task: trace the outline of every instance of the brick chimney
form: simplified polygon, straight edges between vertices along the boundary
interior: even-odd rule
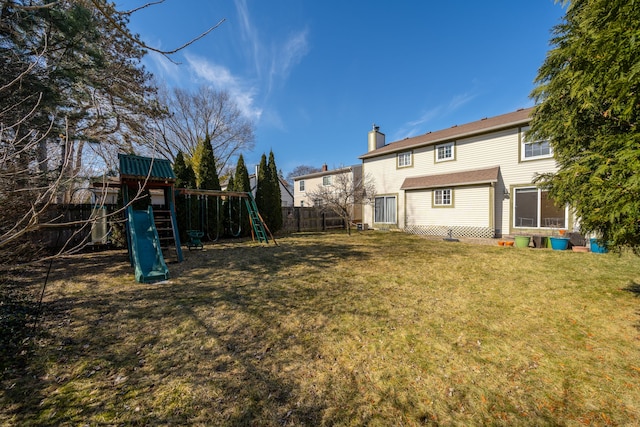
[[[322,166],[322,172],[324,172],[328,171],[328,167],[326,163],[325,162]]]

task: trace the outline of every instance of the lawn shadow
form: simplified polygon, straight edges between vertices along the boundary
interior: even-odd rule
[[[631,293],[635,295],[635,297],[640,297],[640,284],[639,284],[635,282],[632,282],[626,287],[622,289],[624,290]],[[640,320],[633,325],[637,328],[636,329],[640,330]],[[636,314],[640,317],[640,310],[638,310]]]
[[[626,287],[622,289],[633,294],[637,297],[640,297],[640,284],[633,282],[632,282]]]
[[[296,398],[299,378],[283,373],[284,367],[297,366],[300,357],[312,360],[321,353],[316,344],[282,321],[301,306],[312,311],[308,316],[330,316],[338,310],[349,310],[349,301],[340,308],[322,301],[323,293],[331,291],[326,283],[316,283],[313,272],[333,267],[337,259],[359,262],[367,261],[367,253],[351,246],[332,242],[310,245],[298,245],[281,242],[279,246],[226,245],[188,254],[184,263],[170,266],[172,279],[158,284],[136,284],[125,251],[57,259],[53,264],[52,280],[59,280],[45,300],[38,353],[25,355],[21,365],[2,377],[4,390],[0,420],[22,425],[56,425],[94,419],[96,415],[112,414],[114,423],[157,424],[181,424],[195,420],[208,412],[220,412],[225,425],[276,424],[320,425],[325,408],[320,400],[300,401]],[[288,269],[308,268],[310,280],[296,288],[267,283]],[[180,383],[189,390],[204,391],[202,395],[176,392],[171,396],[142,397],[173,387],[172,383]],[[157,410],[183,400],[174,414],[166,415]],[[84,395],[78,387],[89,380],[92,384],[91,392]],[[58,366],[56,377],[46,374],[49,366]],[[105,277],[118,285],[104,283]]]
[[[0,407],[11,408],[16,402],[25,399],[32,403],[37,402],[41,396],[38,378],[42,372],[41,367],[32,364],[32,357],[36,348],[37,321],[41,313],[38,303],[42,287],[46,277],[46,265],[36,263],[18,268],[14,266],[4,265],[0,266],[0,371],[1,375],[0,386]],[[0,410],[0,425],[4,420],[4,415]],[[23,390],[30,390],[26,395]]]

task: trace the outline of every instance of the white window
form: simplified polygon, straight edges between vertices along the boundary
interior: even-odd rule
[[[403,153],[399,153],[397,157],[397,162],[398,168],[407,167],[411,166],[412,164],[412,153],[410,152],[405,152]]]
[[[556,206],[551,198],[550,200],[547,190],[542,190],[535,187],[527,187],[525,188],[516,188],[514,192],[515,197],[514,204],[514,227],[533,228],[566,228],[566,208]]]
[[[305,182],[306,181],[303,180],[299,181],[299,190],[302,192],[306,191],[305,190]]]
[[[434,206],[452,206],[452,189],[439,189],[433,191],[434,199]]]
[[[323,176],[323,184],[324,186],[328,186],[332,184],[332,176],[330,175],[328,176]]]
[[[375,198],[374,221],[376,223],[396,224],[396,196],[384,196]]]
[[[521,160],[528,160],[545,158],[549,158],[553,156],[553,152],[551,147],[549,141],[529,141],[526,137],[526,133],[529,129],[529,127],[524,127],[526,128],[521,128],[521,137],[522,145],[521,156]]]
[[[436,144],[435,150],[436,162],[452,160],[456,159],[455,158],[455,143],[453,142],[437,145]]]

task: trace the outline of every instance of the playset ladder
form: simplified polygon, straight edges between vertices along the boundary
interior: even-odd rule
[[[253,231],[259,242],[268,243],[267,231],[260,215],[258,211],[257,206],[250,191],[247,198],[245,198],[245,202],[249,215]]]
[[[182,256],[179,241],[176,237],[177,231],[174,222],[175,215],[173,215],[170,209],[168,210],[155,210],[154,220],[160,242],[161,248],[164,250],[168,250],[173,249],[179,262],[182,260]]]

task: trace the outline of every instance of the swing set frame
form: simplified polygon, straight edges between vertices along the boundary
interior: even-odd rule
[[[238,237],[242,231],[242,205],[241,201],[244,199],[247,206],[247,214],[249,217],[252,240],[256,241],[256,225],[254,222],[259,219],[261,225],[266,231],[276,245],[278,244],[259,212],[256,211],[257,218],[253,218],[249,211],[249,200],[253,200],[252,195],[246,192],[194,189],[176,188],[175,193],[176,197],[184,195],[187,200],[188,222],[187,233],[191,240],[187,244],[190,251],[192,247],[202,250],[203,246],[201,239],[205,234],[205,230],[196,230],[191,227],[191,196],[197,196],[199,201],[204,196],[205,203],[204,212],[201,207],[199,215],[202,228],[208,229],[208,197],[215,197],[217,206],[216,213],[216,221],[219,226],[220,222],[221,202],[224,198],[237,198],[239,202],[238,211],[238,228],[237,232],[232,231],[231,202],[229,205],[229,211],[230,229],[232,237]],[[218,241],[220,233],[220,229],[217,225],[215,239],[209,239],[214,242]],[[264,235],[264,239],[268,244],[268,240]]]

